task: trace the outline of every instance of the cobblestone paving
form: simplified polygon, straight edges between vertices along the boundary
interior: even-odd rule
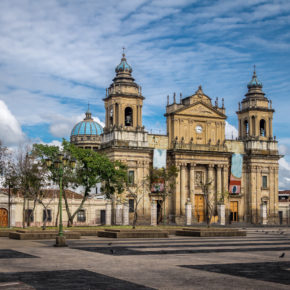
[[[181,237],[172,236],[168,239],[112,239],[93,237],[84,237],[80,240],[69,240],[67,248],[53,248],[54,241],[23,241],[0,238],[0,289],[164,289],[289,289],[290,281],[290,229],[285,227],[282,231],[277,228],[267,229],[248,229],[248,237],[218,238]]]
[[[17,251],[8,249],[0,249],[0,259],[7,259],[24,258],[35,258],[37,257],[27,254]]]

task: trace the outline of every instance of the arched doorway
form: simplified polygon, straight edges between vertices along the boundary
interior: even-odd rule
[[[162,209],[162,203],[164,203],[160,200],[158,200],[157,203],[157,224],[161,224],[163,220]]]
[[[7,209],[4,208],[0,208],[0,227],[7,227],[8,225],[8,213]]]

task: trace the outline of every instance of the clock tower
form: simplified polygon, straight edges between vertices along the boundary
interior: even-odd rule
[[[198,145],[218,145],[223,143],[225,139],[225,118],[226,120],[224,103],[223,99],[220,107],[216,98],[215,105],[212,105],[211,98],[204,94],[201,86],[199,86],[198,90],[192,95],[182,99],[180,96],[180,103],[176,103],[176,97],[174,93],[173,104],[168,104],[166,108],[167,126],[167,131],[169,140],[169,148],[173,148],[178,144],[182,144],[184,147]]]

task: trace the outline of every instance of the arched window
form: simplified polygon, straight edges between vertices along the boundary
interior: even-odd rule
[[[110,114],[109,119],[110,121],[110,125],[113,125],[113,108],[110,109]]]
[[[125,110],[125,126],[133,126],[133,112],[132,108],[128,107]]]
[[[261,136],[265,137],[266,135],[266,121],[263,119],[261,119],[260,122],[260,136]]]
[[[249,132],[248,120],[244,120],[244,135],[247,136]]]

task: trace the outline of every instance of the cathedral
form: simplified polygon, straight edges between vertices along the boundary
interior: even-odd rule
[[[128,167],[128,179],[132,188],[139,188],[141,183],[149,174],[156,152],[164,153],[166,157],[165,166],[175,165],[178,169],[174,191],[164,202],[161,193],[151,191],[149,187],[143,187],[138,208],[138,223],[152,224],[152,215],[156,213],[156,223],[162,222],[163,211],[166,215],[166,221],[181,225],[205,222],[206,206],[204,187],[207,183],[207,194],[211,198],[217,219],[211,221],[226,224],[237,222],[259,224],[278,224],[278,161],[280,157],[278,150],[278,143],[273,135],[272,124],[274,110],[271,102],[262,90],[262,83],[258,80],[255,69],[251,81],[247,84],[248,91],[239,104],[237,114],[239,126],[238,138],[234,140],[226,140],[225,132],[226,111],[223,98],[221,106],[217,100],[213,103],[210,97],[205,94],[201,86],[192,95],[176,100],[175,93],[171,104],[168,97],[165,112],[167,128],[166,135],[148,133],[142,123],[142,109],[145,98],[142,94],[142,88],[134,80],[131,68],[124,53],[120,63],[115,70],[116,74],[103,99],[106,115],[104,128],[94,121],[88,109],[85,119],[74,127],[71,134],[71,142],[80,147],[94,150],[107,155],[110,159],[124,162]],[[115,197],[112,201],[113,213],[120,204],[122,199],[128,199],[130,207],[134,205],[127,192],[123,192],[122,197]],[[130,220],[132,220],[132,210],[130,210]]]

